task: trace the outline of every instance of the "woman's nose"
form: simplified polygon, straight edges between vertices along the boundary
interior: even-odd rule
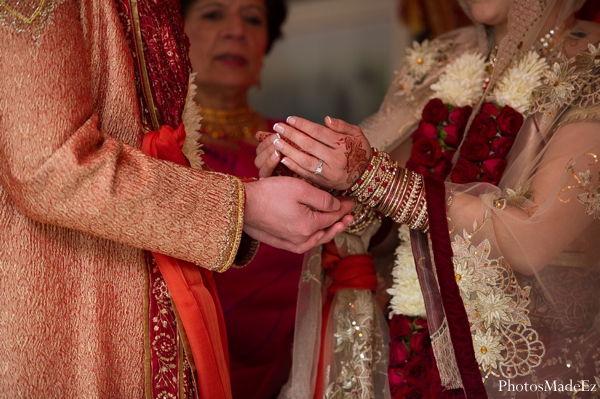
[[[225,32],[225,37],[232,39],[241,41],[246,40],[247,36],[247,32],[245,22],[242,16],[233,14],[227,20],[227,24]]]

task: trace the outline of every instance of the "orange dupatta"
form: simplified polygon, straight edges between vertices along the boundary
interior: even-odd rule
[[[152,252],[153,256],[169,290],[172,299],[182,321],[190,346],[197,373],[199,396],[204,399],[232,399],[229,370],[227,341],[223,316],[212,272],[189,262]],[[182,123],[177,130],[164,125],[157,131],[148,132],[143,138],[142,151],[146,154],[159,159],[168,160],[184,166],[189,166],[187,160],[181,151],[185,138],[185,131]]]

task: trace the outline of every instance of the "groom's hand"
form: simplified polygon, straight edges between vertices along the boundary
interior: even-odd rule
[[[253,238],[273,246],[298,253],[302,253],[316,246],[329,241],[346,228],[353,218],[349,215],[354,203],[351,198],[337,198],[298,179],[287,177],[273,177],[245,184],[246,192],[246,205],[244,217],[244,231]]]

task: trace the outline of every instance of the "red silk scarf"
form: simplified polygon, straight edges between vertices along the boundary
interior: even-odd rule
[[[198,390],[201,398],[212,399],[231,399],[227,343],[224,321],[212,272],[188,262],[157,253],[152,253],[160,271],[166,283],[188,338],[197,372]],[[185,140],[185,131],[182,124],[177,130],[165,125],[157,131],[147,133],[144,137],[142,151],[146,154],[160,159],[169,160],[184,166],[189,166],[180,149]]]

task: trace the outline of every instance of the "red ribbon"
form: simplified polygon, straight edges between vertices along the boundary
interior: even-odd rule
[[[153,256],[166,283],[188,338],[197,372],[199,394],[202,399],[232,399],[229,371],[227,341],[223,316],[212,272],[189,262],[152,252]],[[185,166],[190,166],[181,149],[185,141],[185,130],[182,123],[177,129],[164,125],[157,131],[148,132],[143,139],[142,150],[145,154]]]

